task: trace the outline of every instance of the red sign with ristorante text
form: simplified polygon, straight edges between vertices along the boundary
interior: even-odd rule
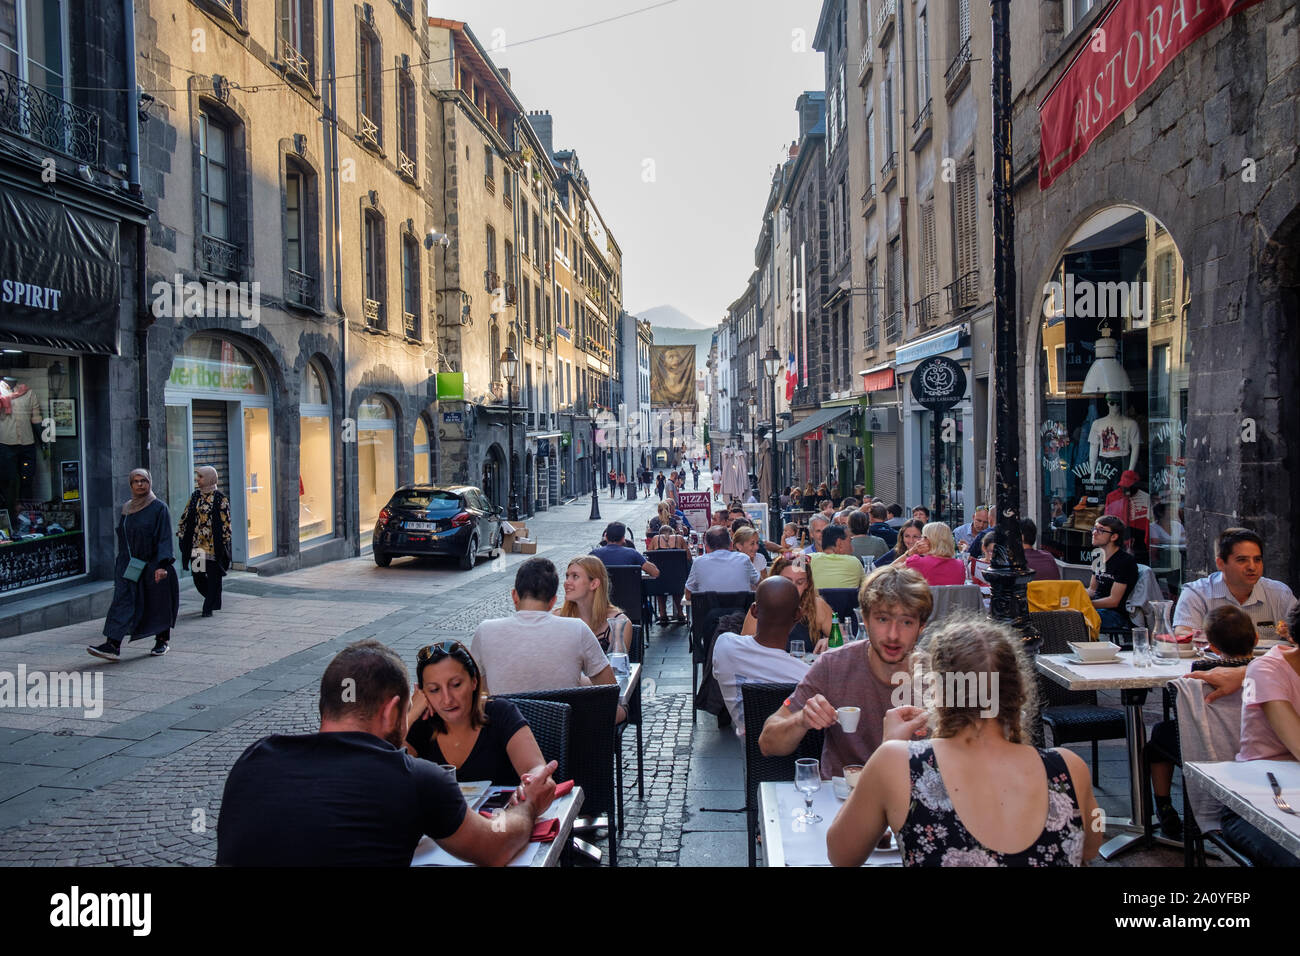
[[[1039,106],[1041,135],[1039,184],[1043,190],[1076,161],[1108,125],[1126,110],[1183,49],[1220,22],[1261,0],[1116,0],[1084,42],[1076,57]]]

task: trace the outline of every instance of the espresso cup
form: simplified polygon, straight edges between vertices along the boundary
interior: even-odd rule
[[[855,706],[847,706],[837,708],[837,713],[838,721],[843,730],[848,733],[852,733],[856,731],[860,717],[860,708]]]

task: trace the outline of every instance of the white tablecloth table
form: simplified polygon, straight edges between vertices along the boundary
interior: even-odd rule
[[[1292,760],[1256,760],[1207,763],[1189,762],[1184,764],[1183,770],[1189,781],[1195,781],[1204,787],[1219,801],[1293,855],[1300,858],[1300,816],[1285,813],[1276,806],[1267,776],[1271,772],[1276,777],[1284,800],[1300,813],[1300,764]]]
[[[823,818],[820,822],[806,825],[796,822],[795,817],[801,814],[805,805],[803,794],[795,789],[793,781],[776,783],[761,783],[759,789],[759,813],[764,865],[773,867],[788,866],[830,866],[826,845],[826,832],[844,803],[834,795],[831,781],[823,781],[822,787],[813,797],[813,811]],[[901,852],[897,848],[890,850],[874,850],[866,862],[866,866],[901,866]]]

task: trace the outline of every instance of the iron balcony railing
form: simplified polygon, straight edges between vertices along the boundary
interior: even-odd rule
[[[489,292],[496,292],[501,286],[501,280],[498,273],[491,270],[486,270],[484,276],[485,286],[485,290]]]
[[[932,99],[927,99],[925,104],[918,113],[912,125],[913,134],[918,134],[930,119],[932,114]]]
[[[894,176],[897,168],[897,152],[891,152],[882,167],[881,171],[882,181],[887,182]]]
[[[503,286],[505,297],[505,301],[507,305],[517,305],[517,287],[515,283],[509,282],[505,282]]]
[[[7,72],[0,70],[0,128],[93,167],[99,166],[99,115],[93,111],[76,106],[40,87],[30,84]]]
[[[361,112],[360,117],[360,138],[364,144],[368,145],[376,149],[380,149],[379,130],[379,126],[365,114]]]
[[[964,41],[958,53],[945,72],[945,81],[947,93],[950,98],[962,81],[969,72],[969,67],[971,60],[971,39],[968,35]]]
[[[401,15],[409,22],[414,22],[414,0],[394,0],[394,3]]]
[[[942,316],[940,294],[936,292],[924,296],[914,304],[918,324],[920,328],[925,329],[931,328],[940,323]]]
[[[878,40],[882,45],[887,42],[889,32],[892,28],[897,9],[897,0],[884,0],[876,16],[875,34]]]
[[[945,287],[948,297],[950,310],[955,314],[970,308],[976,307],[979,303],[979,270],[975,269],[967,272]]]
[[[397,165],[400,174],[413,182],[416,178],[416,166],[414,160],[409,157],[403,150],[399,149],[397,157]]]
[[[282,52],[282,57],[286,74],[291,79],[296,78],[308,86],[311,82],[309,62],[305,56],[290,44],[286,42]]]
[[[895,341],[900,337],[901,330],[902,309],[891,312],[885,319],[884,324],[884,334],[886,345]]]
[[[237,278],[240,274],[242,262],[242,248],[238,245],[210,235],[202,235],[200,242],[201,267],[204,272],[223,278]]]
[[[406,338],[419,339],[419,333],[417,317],[414,313],[403,311],[403,330]]]
[[[864,346],[869,351],[875,350],[879,344],[879,327],[878,318],[874,313],[867,318],[864,334]]]
[[[384,329],[383,311],[383,306],[381,302],[366,297],[363,302],[363,315],[367,326],[373,329]]]
[[[307,274],[289,268],[287,278],[287,297],[290,302],[309,308],[315,308],[316,302],[315,279]]]

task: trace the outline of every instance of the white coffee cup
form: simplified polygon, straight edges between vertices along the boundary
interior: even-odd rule
[[[852,733],[856,731],[860,717],[860,708],[855,706],[846,706],[837,708],[837,713],[838,721],[843,730],[848,733]]]

